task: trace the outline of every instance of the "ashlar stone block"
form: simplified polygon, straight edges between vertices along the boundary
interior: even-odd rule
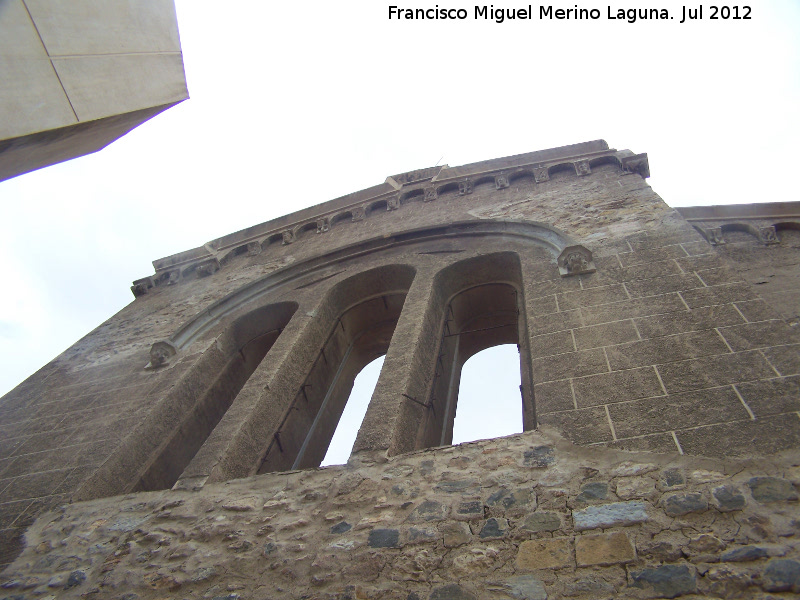
[[[573,524],[577,531],[618,526],[625,526],[648,521],[646,503],[639,501],[630,501],[587,507],[586,509],[573,511]]]
[[[585,566],[623,564],[634,561],[636,557],[635,549],[627,535],[623,532],[611,532],[613,533],[581,536],[576,539],[576,561],[578,566]]]
[[[573,565],[573,559],[570,538],[553,538],[546,539],[525,541],[520,545],[516,561],[517,568],[523,570],[552,569],[559,569]]]

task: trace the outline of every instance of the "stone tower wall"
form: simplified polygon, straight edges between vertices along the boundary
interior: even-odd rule
[[[524,434],[499,445],[521,449],[522,458],[504,457],[527,498],[541,485],[533,450],[563,444],[563,501],[584,502],[580,461],[588,445],[603,464],[594,487],[607,490],[597,502],[625,499],[611,470],[621,451],[664,453],[668,458],[636,458],[641,461],[706,469],[683,454],[722,460],[713,481],[727,481],[737,469],[729,459],[794,451],[800,438],[797,383],[800,367],[797,333],[698,231],[650,190],[646,156],[610,149],[599,141],[452,168],[434,168],[389,177],[383,184],[212,241],[202,247],[156,261],[156,274],[133,282],[135,301],[2,399],[1,507],[7,561],[19,552],[21,534],[38,514],[66,502],[138,492],[133,498],[195,498],[213,503],[218,485],[233,478],[318,466],[357,372],[375,356],[387,357],[348,466],[350,475],[382,481],[389,469],[401,464],[418,491],[365,529],[396,531],[406,541],[417,535],[400,527],[416,512],[459,510],[443,501],[436,477],[424,478],[421,450],[450,443],[460,367],[476,351],[502,342],[519,345]],[[507,558],[534,546],[520,542],[555,536],[568,555],[582,543],[574,515],[561,506],[559,529],[541,533],[521,527],[537,511],[535,503],[508,515],[494,514],[487,492],[505,494],[511,483],[476,483],[466,496],[492,524],[472,525],[466,544],[482,544],[484,527],[504,529],[502,549],[486,550],[489,568],[566,593],[522,558]],[[636,551],[653,532],[638,520],[636,532],[596,539],[626,547],[615,581],[604,579],[618,593],[639,581],[632,571],[666,566],[694,579],[698,572],[686,555],[652,556]],[[500,447],[488,442],[454,451],[461,459],[440,469],[441,478],[492,481],[493,466],[473,464],[470,452]],[[511,593],[472,582],[459,592],[439,576],[401,597],[442,598]],[[753,477],[782,475],[786,506],[792,506],[791,458],[775,458],[730,481],[740,496]],[[694,503],[695,496],[669,500],[649,488],[645,496],[663,525],[671,502]],[[279,474],[251,480],[285,490],[291,503],[304,502]],[[347,577],[322,581],[319,597],[349,593]],[[396,549],[380,550],[367,531],[359,542],[382,565]],[[76,569],[102,589],[102,572],[93,561]],[[304,572],[285,598],[316,585],[315,574]],[[700,479],[686,484],[708,504],[715,492]],[[336,471],[308,473],[315,495]],[[432,534],[430,555],[448,555],[448,544]],[[15,573],[33,576],[30,545]],[[589,566],[572,557],[558,564],[574,574]],[[394,568],[382,569],[376,589],[392,580]],[[311,523],[327,505],[297,517]],[[717,512],[698,511],[710,528]],[[788,546],[757,558],[792,554]],[[270,543],[280,546],[292,541],[282,533]],[[552,436],[543,442],[531,431],[538,428]],[[108,584],[103,593],[116,594],[122,584]],[[760,538],[773,543],[785,528]],[[724,544],[750,543],[729,535]]]

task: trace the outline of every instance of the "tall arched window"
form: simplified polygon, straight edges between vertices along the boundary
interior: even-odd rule
[[[504,344],[480,351],[466,361],[461,369],[458,399],[454,422],[452,443],[456,444],[478,440],[500,437],[523,432],[522,409],[520,390],[520,369],[518,347],[512,344]]]

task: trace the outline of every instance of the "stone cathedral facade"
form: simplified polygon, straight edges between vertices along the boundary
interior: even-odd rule
[[[435,167],[391,176],[379,185],[228,235],[154,263],[155,273],[132,283],[133,302],[0,400],[0,507],[4,595],[25,598],[401,599],[410,600],[665,598],[791,598],[800,592],[800,385],[800,202],[673,210],[648,186],[648,155],[614,150],[601,140],[456,167]],[[504,343],[519,349],[521,434],[451,446],[462,365],[477,352]],[[360,369],[383,354],[384,365],[347,465],[318,469]]]

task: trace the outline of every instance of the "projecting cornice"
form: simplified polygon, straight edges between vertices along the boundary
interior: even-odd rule
[[[270,245],[288,245],[303,242],[303,238],[310,235],[324,235],[332,229],[363,221],[376,214],[401,210],[404,205],[418,201],[424,203],[435,202],[441,194],[450,193],[465,196],[471,195],[477,186],[489,184],[495,192],[507,188],[520,178],[528,178],[539,184],[548,181],[553,174],[563,171],[574,177],[591,176],[593,167],[606,164],[617,165],[621,175],[635,174],[645,178],[650,176],[647,155],[611,149],[603,139],[578,144],[474,163],[457,167],[437,166],[389,176],[383,184],[308,208],[213,240],[200,247],[154,261],[155,275],[133,281],[132,291],[137,298],[155,287],[175,284],[187,277],[202,277],[212,275],[223,266],[229,257],[241,254],[257,255]]]
[[[772,203],[761,203],[709,206],[685,207],[676,208],[678,212],[698,230],[711,245],[725,245],[725,233],[729,231],[742,231],[752,235],[766,246],[780,244],[778,232],[783,229],[800,229],[800,202],[776,202]]]

